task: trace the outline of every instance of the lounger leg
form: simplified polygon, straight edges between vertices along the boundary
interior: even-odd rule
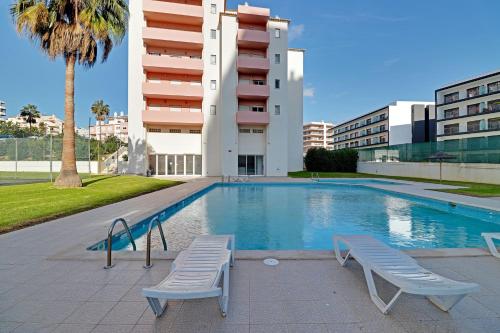
[[[225,263],[223,270],[223,277],[222,294],[219,298],[219,302],[221,313],[223,317],[226,317],[227,313],[228,304],[229,296],[229,266]]]
[[[391,309],[399,297],[402,293],[402,290],[400,288],[392,299],[387,304],[378,296],[378,292],[374,281],[372,271],[368,268],[363,267],[365,277],[369,291],[370,296],[375,305],[376,305],[383,314],[387,314]]]
[[[156,317],[160,317],[164,312],[166,309],[168,305],[167,299],[166,301],[165,299],[165,303],[162,307],[158,298],[155,298],[147,297],[148,302],[150,306]]]
[[[234,266],[235,258],[235,238],[236,237],[232,236],[230,238],[230,247],[231,255],[230,264],[232,268]]]
[[[446,312],[448,311],[461,300],[467,295],[463,294],[462,295],[444,296],[428,296],[427,298],[436,306],[440,309]]]
[[[339,241],[338,239],[334,238],[334,246],[336,258],[341,265],[341,266],[345,266],[350,255],[350,251],[347,253],[345,257],[342,257]]]
[[[486,236],[485,235],[485,240],[492,255],[498,258],[500,258],[500,254],[497,249],[495,245],[492,237]]]

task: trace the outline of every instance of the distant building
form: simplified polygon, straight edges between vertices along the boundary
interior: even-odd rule
[[[314,148],[318,148],[333,149],[333,133],[334,123],[326,123],[323,121],[319,122],[310,122],[303,125],[303,153],[306,154],[309,149]]]
[[[110,136],[114,136],[118,137],[121,141],[126,142],[128,141],[128,116],[121,111],[119,115],[115,112],[113,116],[107,118],[107,122],[98,121],[96,125],[90,127],[90,137],[94,139],[104,141]]]
[[[334,127],[332,136],[334,149],[353,148],[368,148],[427,141],[431,140],[434,130],[433,123],[435,110],[433,102],[396,101],[388,105],[343,123]]]
[[[6,115],[6,104],[5,102],[0,100],[0,117],[5,117]]]
[[[85,138],[89,138],[89,129],[87,128],[81,128],[75,127],[75,132],[77,135]]]
[[[496,136],[500,136],[500,71],[484,74],[470,79],[447,85],[436,90],[435,96],[437,119],[437,141],[443,141],[470,138]]]
[[[60,119],[53,115],[42,115],[38,118],[34,118],[35,122],[31,124],[31,128],[39,128],[42,123],[45,125],[46,130],[46,134],[57,135],[62,134],[63,130],[64,122]],[[7,118],[6,121],[11,122],[18,125],[22,128],[29,128],[30,124],[28,123],[26,118],[19,115],[18,116],[12,117]]]

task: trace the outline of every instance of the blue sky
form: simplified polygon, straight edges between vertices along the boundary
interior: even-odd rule
[[[305,74],[304,121],[321,120],[338,122],[375,109],[395,100],[433,100],[435,89],[442,85],[485,72],[500,69],[500,37],[496,31],[500,4],[499,0],[442,0],[438,1],[424,0],[417,1],[371,0],[332,1],[318,0],[253,0],[250,5],[271,7],[272,14],[292,20],[292,38],[290,47],[306,48]],[[35,103],[43,113],[63,116],[64,90],[64,65],[62,61],[50,61],[27,40],[17,37],[8,13],[10,0],[2,0],[0,4],[0,38],[2,42],[2,60],[0,66],[0,100],[6,100],[9,115],[15,115],[23,104]],[[88,121],[90,106],[94,100],[102,98],[111,106],[112,111],[127,111],[127,39],[123,44],[114,49],[107,63],[97,65],[90,70],[78,69],[76,83],[76,121],[81,126],[85,126]],[[228,8],[234,8],[243,1],[228,0]]]

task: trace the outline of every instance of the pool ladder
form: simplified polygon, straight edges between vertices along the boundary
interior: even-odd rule
[[[113,231],[116,224],[120,223],[122,224],[132,246],[134,251],[136,251],[136,245],[129,228],[126,220],[122,218],[118,218],[113,221],[108,230],[107,245],[107,262],[105,267],[104,265],[104,269],[109,269],[113,267],[112,260],[112,253]],[[147,238],[146,259],[146,263],[143,267],[147,269],[151,268],[153,265],[151,262],[151,235],[154,223],[158,228],[162,240],[163,246],[165,251],[167,251],[167,244],[162,228],[159,216],[154,216],[151,220],[148,226]]]
[[[122,223],[123,226],[127,234],[134,251],[136,251],[136,245],[133,238],[127,223],[125,219],[121,218],[118,218],[113,221],[108,230],[107,245],[107,263],[105,267],[104,265],[104,269],[109,269],[115,266],[112,263],[112,235],[114,228],[117,223]]]
[[[312,172],[311,175],[311,180],[314,181],[319,181],[319,172]]]

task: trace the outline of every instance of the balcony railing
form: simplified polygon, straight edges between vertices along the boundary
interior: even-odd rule
[[[146,71],[162,73],[184,74],[195,75],[199,75],[203,74],[203,62],[201,57],[194,57],[171,55],[163,55],[151,53],[143,56],[142,60],[143,66]]]
[[[203,37],[201,32],[181,30],[168,29],[153,27],[143,27],[143,41],[150,46],[155,46],[176,48],[185,49],[201,50],[203,47]]]
[[[238,29],[237,40],[238,46],[243,47],[263,49],[267,48],[270,42],[270,33],[267,31],[256,30],[246,29]]]
[[[143,0],[143,9],[145,18],[149,20],[195,25],[203,23],[203,7],[201,5],[193,5],[173,2],[152,0]]]
[[[237,68],[240,73],[267,73],[270,68],[270,62],[268,58],[262,57],[253,56],[245,55],[240,55],[237,59]]]
[[[200,83],[196,83],[184,82],[177,84],[171,82],[165,81],[153,82],[149,81],[142,84],[143,95],[150,98],[166,99],[185,100],[203,100],[203,88]]]
[[[236,120],[237,124],[242,125],[268,125],[270,121],[270,117],[268,112],[263,112],[243,111],[237,111],[236,116]]]
[[[149,109],[143,111],[142,115],[142,119],[143,123],[148,124],[164,125],[168,125],[203,126],[204,120],[203,113],[199,112],[186,112],[158,111],[154,111]]]
[[[240,98],[251,99],[255,99],[259,100],[266,99],[268,98],[270,93],[270,89],[268,85],[257,85],[245,83],[239,83],[237,87],[237,96]]]

